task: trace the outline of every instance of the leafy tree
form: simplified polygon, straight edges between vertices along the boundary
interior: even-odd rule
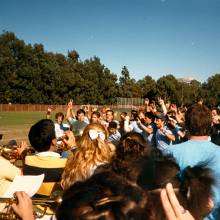
[[[178,93],[178,82],[176,78],[172,75],[167,75],[162,77],[157,80],[157,95],[163,97],[163,98],[172,102],[177,102],[175,101],[179,100]]]
[[[205,103],[209,106],[218,106],[220,103],[220,73],[218,73],[208,78],[207,83],[205,83],[202,85],[203,91],[204,89],[203,93],[205,94],[204,99],[205,97]]]
[[[124,98],[126,98],[139,97],[140,93],[140,86],[139,88],[135,80],[130,78],[130,74],[126,66],[125,65],[122,69],[121,73],[121,77],[119,77],[119,95]]]
[[[137,81],[129,76],[130,74],[126,66],[123,67],[118,81],[117,76],[102,64],[99,58],[95,56],[84,61],[80,61],[78,52],[75,50],[69,50],[67,56],[59,53],[45,52],[43,44],[25,44],[24,41],[17,38],[14,33],[4,31],[0,36],[0,79],[2,83],[0,89],[0,103],[7,103],[9,102],[18,103],[65,104],[71,97],[76,104],[83,104],[87,103],[94,104],[112,104],[116,102],[116,97],[120,96],[126,98],[147,97],[151,99],[161,96],[166,99],[179,105],[184,104],[193,104],[199,95],[205,99],[205,103],[211,106],[220,104],[220,74],[216,74],[208,79],[208,83],[203,83],[193,80],[189,83],[179,81],[172,75],[163,76],[155,82],[148,74],[144,78]]]
[[[78,62],[79,56],[78,52],[75,50],[71,50],[73,51],[68,51],[68,58],[72,60],[74,62]]]
[[[141,90],[141,97],[148,97],[149,99],[153,99],[155,97],[156,93],[156,84],[155,80],[152,79],[152,77],[147,75],[148,76],[146,76],[142,79],[137,82],[137,83]]]

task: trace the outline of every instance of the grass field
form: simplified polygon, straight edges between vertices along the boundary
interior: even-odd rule
[[[0,133],[4,135],[3,136],[2,140],[0,141],[0,145],[6,144],[10,140],[14,139],[18,141],[18,143],[22,140],[26,140],[28,139],[27,135],[30,128],[32,124],[43,118],[45,118],[45,112],[0,112]],[[54,119],[54,115],[52,113],[51,119],[53,120]]]
[[[2,140],[0,140],[0,145],[3,145],[8,143],[8,141],[13,139],[20,143],[21,140],[25,140],[28,141],[28,133],[30,128],[33,124],[41,119],[46,117],[46,112],[0,112],[0,134],[4,134]],[[121,111],[125,111],[130,112],[130,110],[126,109],[117,109],[119,110],[114,110],[116,119],[119,120]],[[55,121],[55,114],[54,111],[51,115],[51,119]]]

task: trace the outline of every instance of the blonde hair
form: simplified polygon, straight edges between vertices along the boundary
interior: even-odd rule
[[[110,163],[111,159],[114,154],[114,150],[112,147],[112,145],[107,142],[107,135],[108,135],[107,131],[103,125],[96,123],[92,123],[87,126],[84,130],[83,134],[78,144],[77,149],[73,154],[68,160],[62,176],[61,186],[66,189],[70,186],[77,181],[81,181],[86,179],[90,177],[97,166],[106,163]],[[105,135],[105,140],[103,140],[99,137],[93,140],[90,138],[89,133],[90,130],[95,130],[99,132],[103,132]]]

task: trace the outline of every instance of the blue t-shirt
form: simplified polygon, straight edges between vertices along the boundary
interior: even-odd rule
[[[214,144],[208,140],[189,140],[189,141],[176,145],[168,146],[166,150],[162,153],[172,155],[176,160],[176,161],[179,165],[181,170],[185,169],[188,165],[192,167],[199,164],[203,162],[207,162],[207,167],[211,169],[212,170],[212,174],[216,181],[216,183],[214,187],[213,186],[214,198],[215,208],[211,214],[206,218],[204,219],[212,219],[219,220],[220,218],[220,183],[220,146],[218,146]]]
[[[171,130],[175,137],[175,141],[172,141],[172,145],[178,144],[181,143],[181,139],[179,135],[178,134],[179,131],[183,131],[183,128],[177,125],[174,129],[171,129]]]
[[[118,145],[119,142],[121,138],[121,135],[119,131],[115,131],[117,132],[114,134],[110,134],[108,138],[108,140],[112,142],[112,144],[116,145],[114,146]]]
[[[153,123],[151,123],[148,125],[146,126],[149,128],[153,129],[153,132],[150,134],[146,134],[148,133],[144,132],[144,137],[147,141],[149,143],[153,146],[155,146],[156,145],[155,140],[155,134],[157,129],[155,123],[151,122]]]
[[[159,129],[157,129],[155,136],[156,146],[159,150],[163,151],[171,144],[171,140]],[[172,131],[166,126],[164,126],[164,130],[169,133],[172,134]]]

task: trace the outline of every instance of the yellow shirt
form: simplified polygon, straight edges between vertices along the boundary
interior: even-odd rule
[[[6,191],[16,175],[21,175],[21,170],[12,164],[7,160],[4,158],[0,156],[0,197],[2,197]]]

